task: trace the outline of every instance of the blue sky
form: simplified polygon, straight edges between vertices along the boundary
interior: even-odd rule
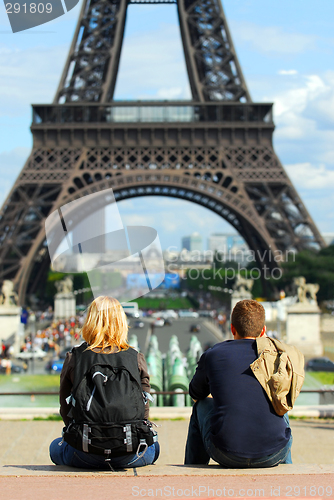
[[[334,70],[333,66],[334,40],[333,30],[334,4],[331,0],[321,0],[316,4],[310,0],[283,0],[270,2],[262,0],[224,0],[223,5],[237,52],[253,101],[274,103],[274,116],[276,127],[274,138],[275,150],[321,232],[334,232],[334,215],[332,199],[334,184]],[[4,200],[30,153],[32,141],[29,129],[31,118],[31,103],[51,103],[60,78],[81,6],[81,1],[72,11],[56,20],[37,28],[16,34],[11,33],[4,6],[0,5],[0,170],[0,204]],[[190,97],[189,88],[182,50],[175,6],[131,5],[129,9],[116,93],[116,99],[156,98],[161,99],[178,99]],[[230,231],[230,225],[205,209],[181,200],[162,198],[137,199],[120,203],[120,210],[127,223],[152,224],[159,232],[164,247],[171,245],[179,246],[181,236],[196,230],[201,232],[205,240],[211,232]]]

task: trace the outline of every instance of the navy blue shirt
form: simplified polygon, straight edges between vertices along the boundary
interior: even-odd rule
[[[189,387],[189,392],[192,398],[197,400],[204,399],[211,393],[214,399],[215,411],[211,421],[211,439],[215,446],[223,451],[229,452],[237,456],[251,458],[259,458],[277,452],[287,444],[291,434],[291,430],[287,428],[284,419],[276,414],[265,392],[250,369],[250,364],[258,358],[256,343],[254,339],[242,339],[240,340],[231,340],[220,343],[203,353],[200,359],[194,376]]]

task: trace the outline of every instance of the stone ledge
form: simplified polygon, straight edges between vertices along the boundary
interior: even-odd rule
[[[30,420],[34,418],[47,418],[52,415],[59,415],[59,407],[42,407],[40,408],[0,408],[0,420],[21,420],[25,419]],[[319,418],[334,418],[334,404],[329,405],[296,406],[289,412],[289,416],[296,417]],[[167,420],[170,419],[189,419],[193,408],[189,407],[150,407],[150,420],[163,419]]]
[[[10,465],[0,466],[0,477],[43,476],[72,477],[112,476],[123,477],[144,477],[189,476],[198,476],[202,477],[213,476],[223,476],[227,477],[236,476],[285,476],[304,475],[308,476],[313,475],[334,475],[334,465],[329,464],[285,465],[269,468],[229,469],[225,469],[215,464],[204,466],[195,465],[193,466],[187,466],[180,464],[170,464],[168,465],[155,465],[131,469],[126,469],[119,471],[102,471],[78,469],[64,466],[46,465]]]

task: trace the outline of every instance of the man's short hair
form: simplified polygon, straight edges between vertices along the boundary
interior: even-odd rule
[[[258,302],[254,300],[242,300],[237,303],[232,311],[231,322],[236,330],[240,337],[252,337],[256,338],[260,335],[265,324],[265,311],[262,305]]]

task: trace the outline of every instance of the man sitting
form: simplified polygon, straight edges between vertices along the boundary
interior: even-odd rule
[[[265,311],[261,304],[253,300],[244,300],[237,303],[233,310],[231,320],[231,331],[235,339],[219,343],[202,354],[194,376],[189,387],[189,392],[195,403],[189,426],[185,457],[185,464],[207,464],[211,458],[222,466],[230,468],[263,467],[271,467],[282,463],[291,464],[291,453],[292,437],[287,414],[281,416],[276,413],[266,393],[253,373],[250,365],[259,357],[256,338],[265,336]]]

